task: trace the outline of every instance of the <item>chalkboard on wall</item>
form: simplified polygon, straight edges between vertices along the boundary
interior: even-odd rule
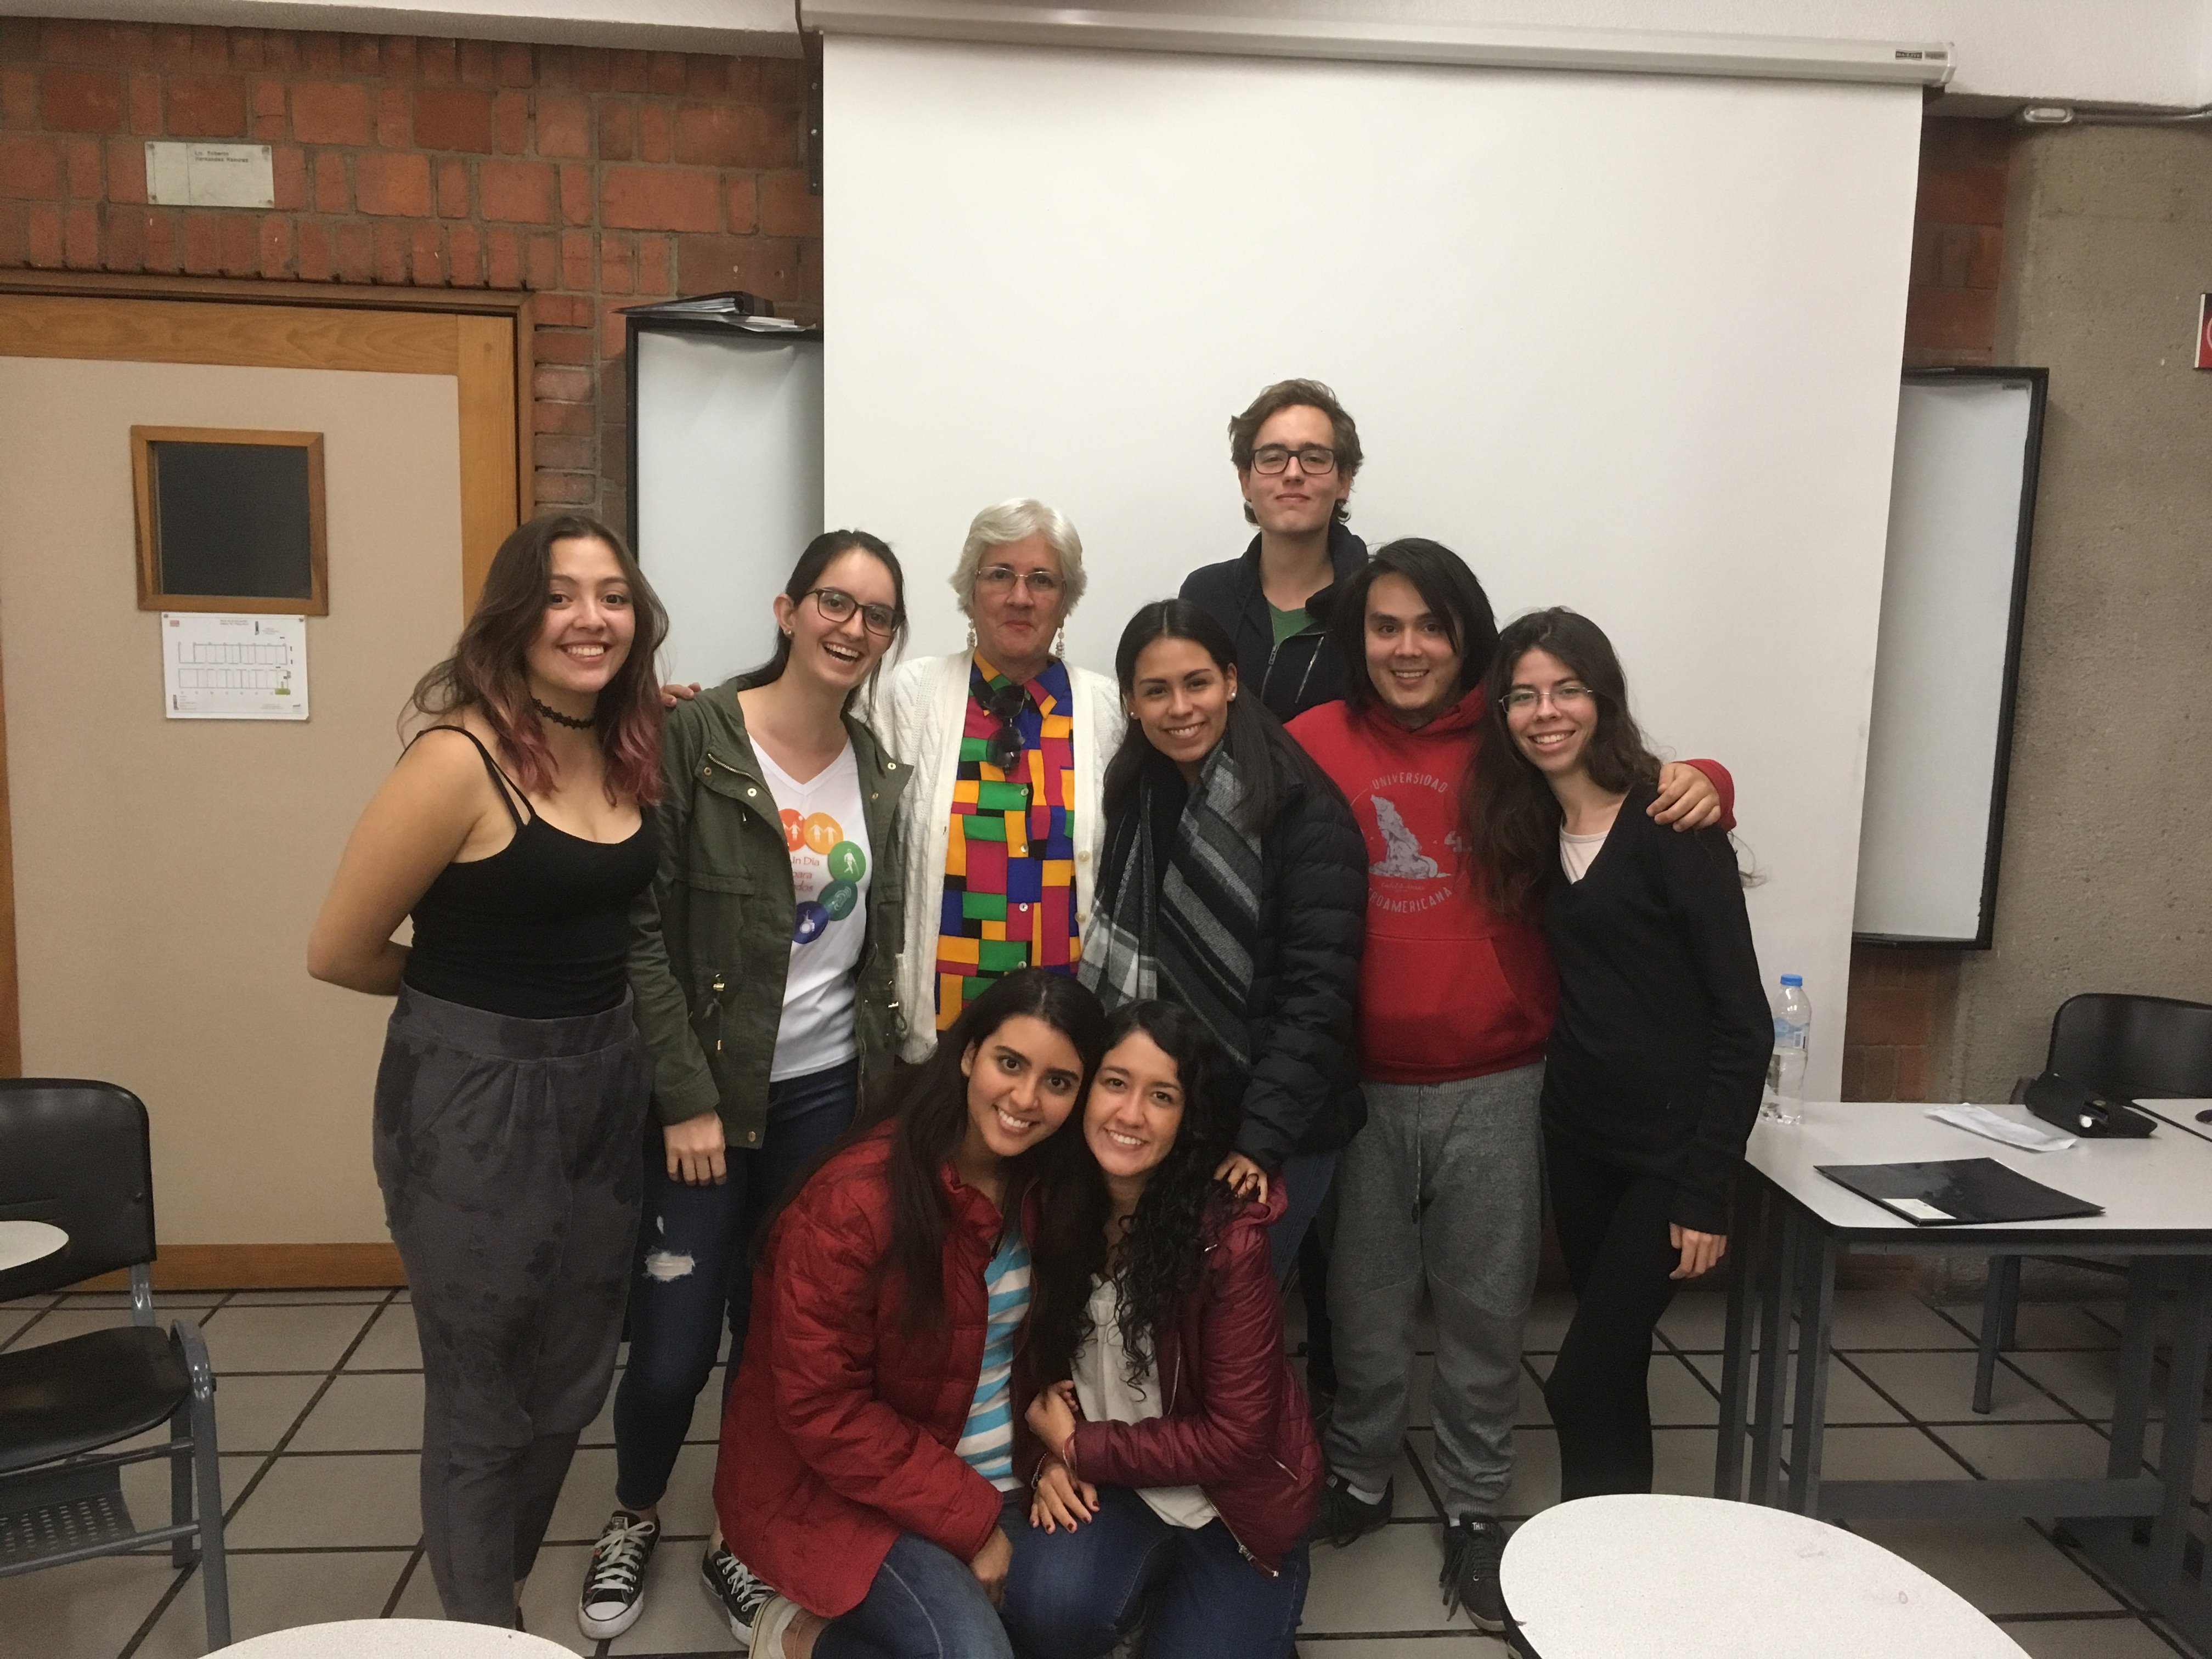
[[[138,607],[153,611],[260,611],[328,615],[322,440],[320,434],[204,428],[135,427],[131,429],[138,538]]]

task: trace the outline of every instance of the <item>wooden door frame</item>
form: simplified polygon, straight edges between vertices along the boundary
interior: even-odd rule
[[[533,507],[532,295],[521,292],[416,289],[243,279],[0,269],[0,301],[33,298],[151,301],[242,307],[444,314],[461,320],[443,367],[420,359],[403,364],[415,372],[452,373],[461,384],[464,541],[462,610],[471,607],[496,544]],[[22,1068],[11,818],[8,791],[4,698],[0,696],[0,1076],[21,1076]],[[505,434],[495,446],[483,444],[483,422],[468,420],[471,401],[480,405],[505,390],[510,375],[514,412],[512,497],[489,482],[499,474],[471,462],[471,431],[479,450],[505,450]],[[314,342],[277,329],[250,361],[274,366],[369,368],[376,363],[327,362]],[[194,353],[172,330],[173,348],[143,361],[225,362],[239,357]],[[115,361],[113,354],[69,349],[65,343],[44,342],[25,355]],[[468,327],[470,319],[497,319],[500,328]]]

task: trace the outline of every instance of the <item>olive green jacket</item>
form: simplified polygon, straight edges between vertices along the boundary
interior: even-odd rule
[[[759,1147],[766,1132],[770,1070],[781,1012],[797,909],[785,830],[748,736],[736,693],[757,682],[741,676],[679,705],[668,714],[662,737],[663,798],[655,809],[661,854],[656,879],[633,911],[634,939],[629,968],[637,1023],[653,1058],[653,1109],[664,1124],[719,1109],[731,1148]],[[885,1074],[904,1032],[894,982],[897,950],[902,935],[902,861],[895,841],[896,808],[909,769],[884,752],[868,727],[848,713],[845,718],[862,791],[871,866],[864,944],[857,973],[855,1020],[863,1087]]]

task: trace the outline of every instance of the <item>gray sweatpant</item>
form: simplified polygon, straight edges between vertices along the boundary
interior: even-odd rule
[[[511,1627],[517,1583],[527,1575],[548,1526],[578,1438],[604,1403],[612,1373],[641,1200],[641,1140],[651,1072],[628,1000],[602,1014],[547,1020],[516,1019],[402,989],[391,1023],[376,1086],[374,1152],[389,1226],[406,1270],[422,1355],[425,1396],[421,1478],[425,1553],[447,1618]]]
[[[1364,1082],[1369,1120],[1342,1154],[1336,1177],[1339,1209],[1328,1290],[1339,1389],[1325,1445],[1329,1468],[1355,1487],[1378,1492],[1389,1480],[1404,1437],[1420,1290],[1428,1287],[1437,1328],[1431,1412],[1436,1439],[1434,1473],[1449,1517],[1497,1514],[1510,1480],[1524,1320],[1534,1285],[1540,1237],[1540,1065],[1431,1085]]]

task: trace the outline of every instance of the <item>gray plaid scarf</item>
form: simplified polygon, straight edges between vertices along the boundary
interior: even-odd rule
[[[1180,814],[1170,846],[1156,846],[1156,779],[1148,765],[1128,809],[1114,816],[1106,827],[1101,885],[1083,941],[1079,976],[1109,1011],[1125,1002],[1164,996],[1189,1008],[1247,1070],[1252,1061],[1247,1004],[1255,969],[1262,880],[1261,842],[1242,830],[1236,820],[1243,792],[1237,765],[1223,744],[1211,752]]]

